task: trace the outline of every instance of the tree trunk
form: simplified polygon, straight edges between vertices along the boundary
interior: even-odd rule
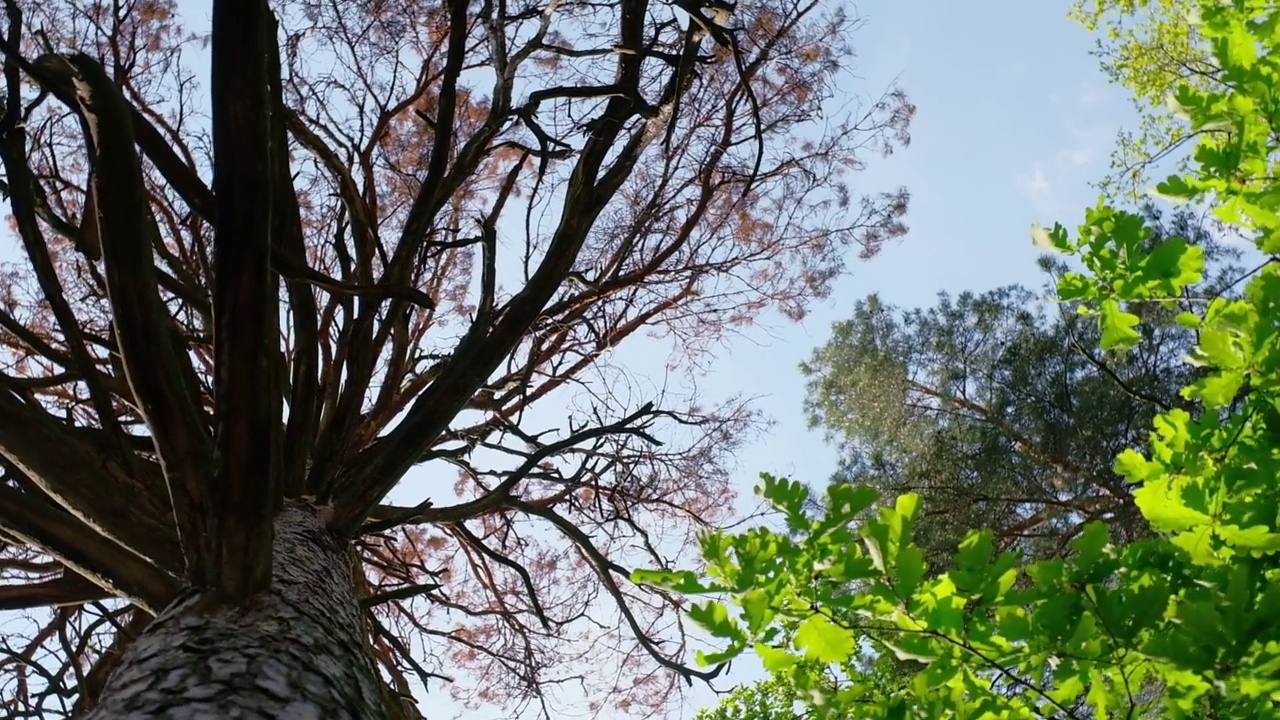
[[[200,720],[220,718],[299,720],[385,720],[378,679],[363,644],[358,602],[353,589],[350,558],[343,543],[325,529],[320,515],[309,506],[287,505],[276,519],[271,590],[238,607],[221,607],[196,592],[186,594],[167,607],[126,652],[103,692],[100,701],[84,720],[162,719]]]

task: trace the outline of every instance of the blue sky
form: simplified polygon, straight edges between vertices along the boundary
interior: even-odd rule
[[[1075,225],[1098,195],[1088,184],[1105,174],[1116,131],[1136,119],[1123,92],[1108,86],[1091,55],[1092,37],[1066,18],[1067,2],[987,2],[978,14],[969,5],[932,0],[880,0],[857,5],[867,22],[855,39],[860,65],[854,69],[867,93],[877,92],[896,77],[918,107],[909,148],[874,163],[854,181],[857,191],[874,192],[904,185],[912,192],[908,235],[869,261],[855,261],[830,299],[815,304],[809,317],[800,325],[778,320],[729,348],[733,362],[717,363],[702,389],[712,393],[752,387],[778,424],[768,439],[742,454],[742,483],[749,488],[758,469],[786,473],[803,480],[821,480],[833,469],[835,458],[816,433],[805,430],[801,408],[804,386],[795,366],[827,337],[831,323],[846,317],[855,301],[874,291],[893,304],[911,307],[931,303],[939,291],[984,290],[1011,283],[1040,284],[1029,233],[1031,223]]]
[[[820,484],[836,466],[836,456],[817,432],[806,430],[802,409],[803,383],[796,365],[828,337],[830,324],[846,317],[857,300],[873,292],[892,304],[909,307],[930,304],[938,292],[980,291],[1011,283],[1040,284],[1029,234],[1031,223],[1076,225],[1098,194],[1089,185],[1105,173],[1117,130],[1137,120],[1124,92],[1109,86],[1089,53],[1094,39],[1066,17],[1068,1],[956,3],[939,0],[878,0],[858,3],[855,10],[868,21],[856,37],[862,92],[875,93],[896,78],[918,108],[909,148],[870,166],[854,183],[861,192],[874,192],[904,185],[912,192],[908,235],[870,261],[856,263],[829,300],[816,304],[803,324],[772,322],[768,329],[733,344],[701,385],[711,395],[749,388],[776,423],[770,434],[741,453],[735,485],[748,494],[760,470]],[[711,693],[698,689],[690,695],[690,709],[715,701]],[[729,678],[743,681],[758,675],[748,662]]]

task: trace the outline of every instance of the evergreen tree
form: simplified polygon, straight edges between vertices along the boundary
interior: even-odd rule
[[[834,324],[832,336],[801,368],[808,380],[806,407],[812,423],[841,449],[841,464],[832,481],[870,485],[890,498],[912,491],[926,499],[919,540],[935,561],[951,554],[971,529],[992,528],[1001,547],[1043,556],[1059,554],[1087,521],[1105,520],[1117,541],[1127,542],[1147,535],[1148,528],[1135,507],[1127,484],[1111,469],[1117,452],[1144,443],[1154,415],[1189,403],[1179,393],[1200,372],[1184,359],[1194,339],[1172,321],[1177,310],[1145,306],[1141,341],[1125,356],[1100,352],[1098,323],[1071,303],[1053,304],[1024,287],[1014,286],[978,293],[942,294],[934,307],[901,311],[872,296],[858,303],[850,319]],[[1202,284],[1188,290],[1181,305],[1188,309],[1207,297],[1231,292],[1239,253],[1215,241],[1189,208],[1164,216],[1148,205],[1144,211],[1152,231],[1150,245],[1178,235],[1203,248],[1216,269]],[[1062,261],[1046,257],[1041,266],[1054,277],[1066,271]]]

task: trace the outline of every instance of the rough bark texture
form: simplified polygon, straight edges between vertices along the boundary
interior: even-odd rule
[[[169,606],[128,650],[87,720],[254,718],[292,720],[385,719],[374,669],[363,649],[357,601],[351,581],[351,570],[344,544],[326,529],[319,513],[308,506],[288,505],[276,519],[271,591],[234,608],[219,608],[199,593],[188,593]]]

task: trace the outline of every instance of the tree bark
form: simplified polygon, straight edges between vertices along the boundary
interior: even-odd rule
[[[299,720],[386,720],[376,672],[363,646],[359,611],[346,544],[327,529],[324,511],[305,505],[287,504],[275,521],[271,589],[235,606],[219,606],[212,596],[192,590],[167,607],[126,652],[95,707],[84,720],[163,719],[198,720],[220,718]]]

